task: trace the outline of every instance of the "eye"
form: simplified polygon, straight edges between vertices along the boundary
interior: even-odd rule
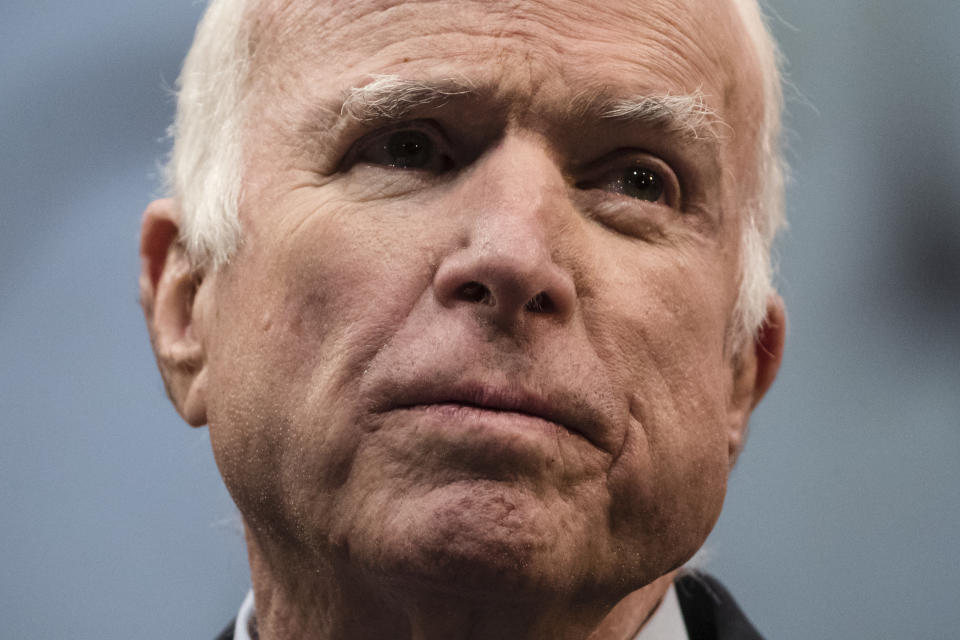
[[[613,180],[610,186],[610,190],[634,198],[651,202],[658,202],[664,194],[664,187],[662,179],[654,172],[640,167],[633,167],[625,170]]]
[[[679,185],[673,173],[663,162],[651,157],[646,157],[641,160],[630,160],[617,162],[617,166],[611,167],[610,162],[605,162],[606,167],[591,172],[592,176],[575,184],[580,189],[594,189],[622,195],[640,201],[678,206],[679,196]]]
[[[425,122],[414,122],[404,124],[387,130],[375,132],[361,139],[346,159],[348,165],[363,163],[401,169],[422,170],[440,173],[452,167],[452,161],[444,151],[445,147],[442,136],[435,125]]]

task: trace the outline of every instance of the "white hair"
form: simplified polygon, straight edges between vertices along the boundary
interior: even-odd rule
[[[182,215],[180,238],[195,269],[216,270],[228,261],[239,246],[240,228],[238,209],[242,190],[244,89],[249,70],[249,24],[246,18],[246,0],[212,0],[197,28],[194,40],[178,79],[177,112],[169,133],[174,142],[165,173],[168,188],[180,207]]]
[[[747,218],[741,236],[739,293],[734,309],[732,346],[735,351],[747,340],[756,338],[765,320],[768,297],[774,292],[773,279],[772,246],[776,235],[786,224],[784,194],[786,168],[780,144],[783,101],[781,78],[779,69],[780,55],[775,42],[767,27],[764,15],[757,0],[733,0],[757,57],[762,79],[763,111],[759,129],[756,173],[758,183],[754,198],[747,205]]]
[[[166,168],[167,186],[182,210],[181,239],[195,268],[216,270],[226,263],[238,248],[241,238],[238,210],[242,191],[243,135],[246,84],[249,74],[251,43],[250,22],[246,16],[249,0],[210,0],[178,80],[177,116],[169,132],[175,142]],[[785,224],[783,195],[785,170],[780,148],[780,121],[783,102],[777,50],[757,0],[733,0],[760,64],[764,107],[756,152],[758,185],[754,197],[746,204],[747,213],[741,238],[739,291],[731,324],[732,334],[731,346],[736,350],[759,332],[765,318],[767,299],[773,291],[771,249],[776,232]],[[688,109],[683,120],[693,122],[710,115],[702,101],[691,104],[688,99],[673,106],[662,101],[644,107]],[[418,98],[415,91],[404,95],[405,104]]]

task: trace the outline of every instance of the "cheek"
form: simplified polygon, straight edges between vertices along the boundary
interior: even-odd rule
[[[678,358],[678,364],[686,361],[688,366],[682,374],[671,375],[662,371],[648,371],[649,377],[635,383],[627,429],[619,457],[612,466],[609,481],[612,509],[610,518],[613,537],[626,541],[639,538],[645,541],[645,547],[666,563],[665,571],[685,562],[703,543],[719,516],[726,490],[728,463],[722,382],[712,371],[712,367],[697,367],[697,359],[692,353],[690,359]]]
[[[665,430],[663,424],[646,427],[635,420],[621,454],[609,477],[612,509],[610,519],[613,538],[628,542],[643,539],[645,549],[667,565],[660,570],[666,571],[685,562],[702,545],[719,516],[725,495],[728,467],[725,439],[714,416],[689,412]]]
[[[295,213],[277,217],[270,226],[253,224],[243,248],[223,274],[216,298],[217,318],[208,349],[210,433],[217,462],[234,499],[247,519],[270,526],[283,521],[288,531],[304,528],[295,505],[312,504],[316,514],[325,512],[362,444],[356,430],[357,386],[368,363],[402,326],[403,322],[430,282],[430,240],[327,203],[328,215],[310,214],[317,209],[289,207]]]
[[[281,200],[276,206],[285,211],[270,220],[245,223],[248,229],[242,264],[236,265],[235,290],[227,293],[235,307],[236,322],[244,324],[244,332],[233,341],[248,344],[288,377],[312,376],[333,384],[344,384],[343,378],[352,378],[378,348],[387,341],[428,286],[431,275],[431,240],[406,224],[403,216],[365,209],[328,197],[310,199],[309,194],[297,200]]]
[[[726,429],[727,383],[724,356],[724,328],[729,315],[728,292],[716,284],[723,270],[695,258],[684,261],[652,261],[637,269],[644,277],[633,278],[628,270],[612,271],[614,285],[610,302],[598,311],[611,324],[599,342],[605,359],[612,363],[627,397],[628,411],[622,448],[609,473],[612,536],[623,541],[642,539],[653,557],[665,562],[664,571],[687,560],[703,542],[718,517],[726,489],[728,463]],[[701,274],[714,274],[715,280]]]

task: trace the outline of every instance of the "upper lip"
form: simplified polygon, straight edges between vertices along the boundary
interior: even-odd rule
[[[540,418],[558,425],[585,438],[596,446],[600,446],[598,440],[602,439],[604,419],[601,413],[586,403],[572,400],[574,394],[555,391],[544,394],[534,392],[519,385],[509,384],[501,385],[462,381],[449,384],[434,384],[422,382],[402,386],[377,408],[381,411],[412,408],[420,406],[447,404],[470,406],[493,411],[515,412]]]

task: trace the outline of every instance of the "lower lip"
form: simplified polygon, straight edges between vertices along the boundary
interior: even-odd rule
[[[446,403],[441,404],[417,405],[396,410],[397,414],[407,416],[416,426],[439,430],[441,437],[445,434],[455,437],[457,446],[488,445],[494,440],[501,446],[525,448],[535,444],[538,449],[543,447],[545,437],[555,447],[558,437],[569,433],[563,426],[540,417],[512,411],[487,409],[468,405]]]
[[[479,479],[513,482],[522,477],[540,477],[545,474],[572,474],[578,466],[563,463],[570,460],[571,446],[579,451],[581,437],[563,426],[543,418],[513,411],[485,409],[474,406],[451,403],[418,405],[390,410],[383,414],[377,430],[386,437],[385,444],[396,462],[402,461],[417,468],[417,477],[442,478],[445,483],[458,479]]]
[[[450,403],[442,404],[417,405],[402,409],[407,411],[442,417],[455,423],[460,422],[466,423],[481,422],[495,427],[502,425],[510,428],[526,430],[530,429],[554,432],[562,427],[556,423],[533,415],[514,411],[490,409],[469,405]]]

